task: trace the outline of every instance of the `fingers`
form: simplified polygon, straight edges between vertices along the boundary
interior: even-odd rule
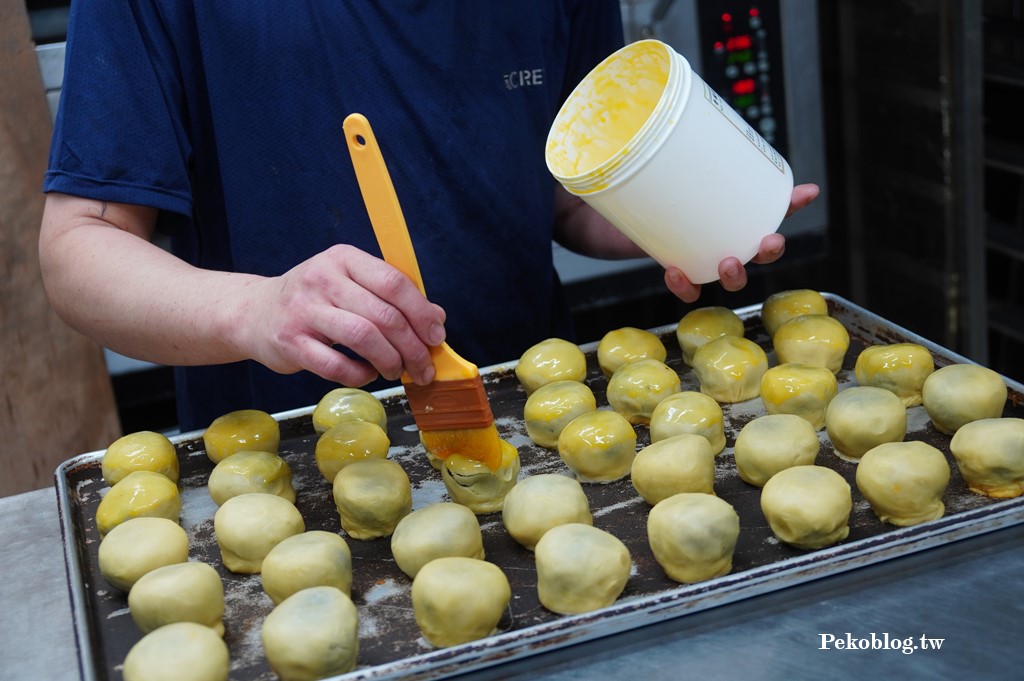
[[[690,303],[694,302],[699,298],[701,289],[700,285],[693,284],[682,271],[675,267],[671,267],[666,270],[665,277],[665,284],[672,293],[685,302]]]
[[[820,194],[820,188],[814,184],[802,184],[794,187],[792,195],[789,209],[786,215],[788,217],[794,213],[810,204]]]
[[[747,274],[745,269],[738,259],[734,257],[727,257],[719,265],[718,270],[721,286],[728,291],[734,292],[743,288],[747,282]]]
[[[785,250],[785,237],[781,234],[777,233],[773,233],[766,236],[761,240],[758,253],[751,261],[758,264],[765,264],[773,262],[781,258]]]

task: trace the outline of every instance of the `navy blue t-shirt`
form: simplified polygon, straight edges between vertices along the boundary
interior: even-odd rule
[[[201,268],[276,276],[335,243],[347,243],[379,256],[342,132],[344,117],[355,111],[368,117],[386,160],[415,245],[428,297],[446,309],[449,342],[460,354],[481,366],[517,358],[529,345],[549,336],[571,337],[570,321],[551,260],[554,181],[546,169],[543,147],[551,121],[570,90],[599,61],[623,43],[619,0],[523,0],[515,3],[468,0],[394,0],[207,2],[140,0],[80,0],[72,4],[64,82],[44,190],[159,208],[158,229],[170,235],[174,254]],[[177,368],[179,421],[182,429],[202,428],[222,413],[246,407],[275,411],[315,404],[333,385],[307,372],[281,376],[252,361],[227,365]]]

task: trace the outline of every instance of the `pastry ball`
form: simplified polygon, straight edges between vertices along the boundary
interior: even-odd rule
[[[761,496],[761,509],[775,536],[783,542],[802,549],[816,549],[826,547],[846,538],[849,533],[849,518],[852,508],[852,496],[850,486],[840,474],[828,468],[814,465],[804,465],[788,468],[777,473],[765,483]]]
[[[597,355],[599,364],[605,376],[610,378],[617,369],[627,363],[643,359],[654,359],[664,362],[667,356],[667,351],[660,338],[651,332],[631,327],[623,327],[606,333],[598,344]]]
[[[1024,418],[992,418],[973,421],[962,426],[952,438],[950,448],[968,488],[973,492],[996,498],[1012,498],[1024,494]]]
[[[399,521],[411,512],[412,501],[410,480],[402,467],[391,459],[369,458],[354,462],[342,468],[335,477],[333,483],[333,496],[342,527],[349,536],[355,539],[371,539],[391,535]]]
[[[692,584],[727,574],[731,571],[733,554],[740,532],[739,516],[731,504],[713,495],[701,493],[680,493],[660,501],[651,509],[647,523],[648,541],[656,560],[669,578],[677,582]]]
[[[100,537],[104,536],[116,526],[132,518],[145,517],[155,517],[168,519],[177,523],[181,508],[181,501],[177,485],[164,475],[148,471],[134,471],[127,475],[109,489],[100,502],[96,511],[96,522]]]
[[[229,677],[230,660],[228,648],[221,636],[210,627],[192,622],[177,622],[159,628],[147,634],[130,649],[124,661],[123,674],[124,681],[179,681],[184,678],[193,681],[227,681]]]
[[[535,548],[538,596],[541,603],[547,609],[560,614],[575,614],[593,611],[613,604],[625,588],[631,571],[631,556],[626,546],[612,534],[587,524],[569,523],[550,528],[541,538]]]
[[[922,390],[922,402],[935,428],[943,433],[952,434],[965,424],[975,420],[1001,417],[1007,399],[1008,391],[1006,384],[999,374],[988,368],[972,364],[953,364],[936,370],[925,380]]]
[[[216,418],[204,432],[203,439],[207,455],[213,463],[218,463],[229,455],[242,451],[265,451],[277,454],[280,441],[280,430],[278,422],[266,412],[253,409],[245,409],[231,412]]]
[[[328,586],[336,588],[349,595],[351,590],[352,574],[352,557],[348,545],[342,537],[332,532],[311,530],[285,538],[271,549],[263,560],[261,573],[262,587],[274,604],[278,604],[296,592],[315,586]]]
[[[377,424],[366,421],[346,421],[332,427],[321,435],[315,447],[315,460],[319,470],[327,482],[332,483],[339,470],[352,462],[369,458],[386,458],[390,447],[390,440],[385,432]]]
[[[762,377],[760,387],[760,397],[768,414],[793,414],[805,419],[818,431],[825,427],[825,411],[829,403],[838,394],[838,382],[835,375],[828,368],[795,363],[789,363],[770,368]]]
[[[858,489],[869,503],[880,520],[899,526],[910,526],[942,517],[945,509],[942,499],[950,477],[949,464],[941,451],[923,442],[910,441],[881,444],[865,453],[858,466],[855,479]]]
[[[210,627],[220,635],[224,634],[223,616],[225,608],[224,589],[220,576],[212,566],[202,562],[184,562],[158,568],[142,576],[131,589],[128,598],[128,605],[132,619],[141,631],[148,633],[160,627],[176,622],[192,622]]]
[[[636,433],[629,421],[618,412],[603,410],[584,414],[575,419],[563,429],[558,442],[559,456],[569,469],[573,471],[580,482],[609,482],[623,478],[629,473],[636,451]]]
[[[124,522],[111,529],[101,542],[98,551],[98,562],[100,573],[109,584],[127,593],[136,581],[143,575],[156,568],[177,563],[188,561],[189,543],[187,532],[174,521],[158,517],[138,517]]]
[[[569,381],[580,382],[584,381],[587,371],[585,354],[579,347],[569,341],[557,338],[550,338],[534,345],[524,352],[515,367],[516,375],[528,395],[545,385],[559,381]]]
[[[464,505],[448,502],[438,502],[413,511],[399,522],[391,538],[391,551],[398,567],[413,579],[424,565],[437,558],[456,556],[479,559],[485,558],[480,525],[474,512]]]
[[[845,356],[850,344],[849,334],[841,322],[833,317],[821,313],[793,318],[781,325],[773,336],[773,346],[779,363],[799,363],[824,367],[836,374],[841,370]]]
[[[518,451],[515,447],[503,439],[501,443],[502,461],[498,469],[493,471],[485,463],[458,455],[453,455],[445,459],[441,472],[444,485],[452,500],[465,506],[477,514],[496,512],[502,509],[506,495],[517,483],[521,467]]]
[[[646,359],[628,363],[615,371],[608,384],[606,395],[610,406],[633,424],[648,424],[654,409],[662,399],[681,390],[681,381],[679,375],[662,361],[653,359]]]
[[[521,545],[532,551],[543,534],[553,527],[568,523],[593,524],[588,500],[582,487],[577,480],[563,475],[547,473],[527,477],[513,488],[506,497],[502,513],[503,524],[510,536]]]
[[[808,289],[794,289],[775,293],[767,297],[762,306],[762,320],[769,337],[773,336],[779,327],[788,320],[799,316],[812,314],[821,315],[828,315],[828,304],[819,292]]]
[[[247,493],[260,492],[277,495],[294,504],[296,497],[291,470],[287,463],[278,454],[262,451],[242,451],[231,455],[221,460],[214,468],[208,480],[208,488],[211,498],[219,506],[232,497]]]
[[[535,390],[527,399],[524,410],[524,417],[527,434],[535,444],[548,448],[557,448],[558,437],[565,426],[581,414],[596,411],[597,407],[593,392],[586,384],[575,381],[564,380],[547,384]]]
[[[636,456],[631,467],[631,481],[633,486],[646,502],[653,505],[673,495],[686,492],[714,494],[715,466],[715,455],[707,438],[691,433],[683,433],[645,446]]]
[[[907,412],[901,400],[893,393],[885,389],[868,386],[854,386],[841,391],[829,404],[825,414],[826,431],[837,455],[848,460],[858,461],[864,453],[878,445],[888,442],[898,442],[903,440],[907,431]]]
[[[219,507],[214,516],[214,530],[225,568],[233,572],[245,574],[260,573],[264,557],[281,541],[304,531],[304,521],[300,513],[292,503],[278,496],[264,493],[247,493],[228,499]]]
[[[676,330],[676,337],[681,349],[684,362],[688,365],[692,365],[692,358],[696,349],[710,341],[723,336],[743,337],[745,331],[743,322],[733,311],[727,308],[718,306],[710,306],[694,309],[687,313],[680,321]]]
[[[734,456],[738,474],[743,481],[761,488],[772,476],[780,471],[794,466],[814,464],[820,449],[820,443],[814,428],[807,420],[793,414],[774,414],[755,418],[746,424],[737,436],[734,448]]]
[[[665,398],[652,413],[650,431],[652,442],[657,442],[684,433],[691,433],[705,437],[709,442],[716,456],[724,450],[726,440],[724,433],[724,415],[721,407],[716,400],[702,393],[694,391],[684,391]]]
[[[907,408],[922,404],[922,390],[924,382],[934,370],[934,362],[931,352],[923,346],[913,343],[896,343],[885,345],[874,345],[865,349],[858,355],[854,370],[857,381],[860,385],[879,387],[889,390],[898,396]]]
[[[382,431],[387,432],[387,417],[385,408],[378,398],[366,391],[357,388],[341,387],[332,390],[322,397],[312,412],[312,422],[316,433],[323,433],[341,423],[349,421],[363,421],[376,424]]]
[[[511,590],[507,577],[497,565],[475,558],[454,556],[438,558],[427,563],[418,572],[413,582],[411,593],[415,619],[425,639],[436,647],[448,647],[480,639],[495,633],[500,619],[508,607],[511,597]]]
[[[313,681],[346,673],[355,668],[359,650],[357,609],[350,597],[337,588],[329,586],[315,586],[297,592],[278,604],[265,618],[261,631],[261,639],[267,660],[273,672],[283,681]]]
[[[177,484],[179,473],[179,463],[174,446],[166,436],[152,431],[140,431],[128,434],[114,441],[104,452],[101,463],[101,473],[104,480],[108,485],[114,485],[129,473],[137,470],[150,471],[164,475]]]
[[[700,383],[700,391],[722,403],[735,403],[755,398],[759,395],[761,379],[768,369],[768,361],[766,353],[758,344],[744,337],[723,336],[698,348],[694,355],[692,364]]]

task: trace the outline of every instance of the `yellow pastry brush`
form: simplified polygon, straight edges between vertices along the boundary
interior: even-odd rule
[[[444,342],[430,348],[436,374],[434,380],[427,386],[416,385],[405,373],[402,378],[409,404],[426,449],[441,459],[456,454],[483,462],[492,470],[498,470],[502,460],[501,444],[485,389],[477,366],[461,357]],[[384,260],[410,278],[425,295],[425,291],[412,243],[390,175],[368,120],[362,114],[351,114],[345,119],[343,127],[359,186]]]

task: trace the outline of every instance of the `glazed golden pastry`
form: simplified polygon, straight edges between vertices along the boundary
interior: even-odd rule
[[[826,547],[846,538],[849,533],[849,518],[852,508],[852,498],[850,486],[840,474],[828,468],[814,465],[790,467],[777,473],[765,483],[761,496],[761,509],[774,535],[783,542],[802,549],[816,549]]]
[[[761,379],[768,369],[767,355],[761,347],[752,341],[743,337],[723,336],[698,348],[694,355],[692,364],[700,383],[700,391],[721,403],[735,403],[755,398],[759,395]]]
[[[723,336],[743,337],[745,332],[743,321],[730,309],[719,306],[709,306],[692,310],[685,314],[678,324],[676,331],[676,337],[681,349],[684,362],[688,365],[692,365],[692,358],[696,349],[710,341]]]
[[[352,564],[351,551],[343,538],[336,533],[319,530],[311,530],[285,538],[269,551],[262,563],[261,578],[263,588],[273,603],[277,605],[296,592],[315,586],[331,586],[349,595],[351,590],[352,574]]]
[[[610,378],[618,368],[627,363],[643,359],[654,359],[664,362],[667,356],[667,351],[661,339],[651,332],[631,327],[623,327],[609,332],[604,335],[598,345],[597,352],[598,362],[605,376]]]
[[[990,418],[972,421],[959,428],[951,441],[950,448],[962,476],[971,491],[994,498],[1012,498],[1024,494],[1024,418]]]
[[[124,522],[111,529],[101,542],[98,551],[98,562],[100,573],[109,584],[127,593],[139,578],[153,569],[167,565],[186,562],[188,558],[189,540],[186,532],[177,522],[159,517],[139,517]]]
[[[930,351],[919,344],[909,343],[897,343],[885,345],[874,345],[862,350],[856,361],[854,371],[857,382],[862,385],[884,388],[896,394],[907,408],[922,404],[922,390],[924,382],[934,370],[934,362]]]
[[[498,566],[483,560],[465,557],[442,557],[429,562],[420,569],[413,582],[411,594],[415,619],[425,639],[436,647],[442,648],[477,640],[496,633],[500,619],[507,609],[511,598],[511,590],[507,577]]]
[[[245,409],[231,412],[216,418],[204,432],[203,439],[207,455],[214,464],[218,463],[224,458],[240,451],[265,451],[277,454],[280,441],[280,430],[278,422],[266,412],[253,409]]]
[[[943,433],[952,434],[965,424],[975,420],[1001,417],[1008,395],[1007,385],[1000,375],[991,369],[977,365],[964,363],[949,365],[936,370],[925,380],[922,390],[922,402],[935,428]]]
[[[355,539],[370,539],[391,535],[399,521],[411,512],[412,501],[410,480],[402,467],[391,459],[369,458],[352,462],[340,470],[333,480],[333,496],[342,527],[349,536]]]
[[[582,350],[571,342],[557,338],[549,338],[532,346],[523,353],[515,367],[516,375],[528,395],[545,385],[559,381],[583,382],[587,372],[586,359]]]
[[[805,419],[818,431],[825,427],[825,411],[829,403],[838,394],[838,381],[832,371],[824,367],[793,363],[778,365],[769,369],[761,379],[760,396],[767,414],[793,414]]]
[[[132,518],[145,517],[154,517],[165,518],[177,523],[181,510],[181,501],[177,485],[164,475],[148,471],[133,471],[111,487],[101,500],[96,511],[96,524],[101,538],[118,525]]]
[[[734,457],[740,479],[760,488],[774,475],[780,471],[794,466],[814,464],[820,449],[820,443],[814,428],[807,420],[792,414],[770,414],[753,419],[744,425],[737,437],[734,448]]]
[[[535,559],[539,600],[545,608],[559,614],[575,614],[593,611],[613,604],[622,592],[629,578],[632,565],[630,553],[625,545],[612,534],[587,524],[568,523],[551,528],[540,539],[535,548]]]
[[[943,517],[945,508],[942,499],[950,478],[950,469],[944,454],[935,447],[919,441],[907,441],[881,444],[864,454],[857,468],[855,481],[858,488],[880,520],[899,526],[909,526]]]
[[[701,493],[680,493],[662,500],[653,507],[647,520],[647,533],[649,544],[656,560],[669,578],[677,582],[689,584],[700,582],[727,574],[731,571],[733,555],[740,531],[739,517],[732,505],[713,495]]]
[[[646,359],[628,363],[615,371],[607,386],[606,396],[611,408],[626,417],[631,424],[649,424],[652,411],[663,398],[681,391],[681,381],[679,375],[662,361],[653,359]]]
[[[391,538],[391,551],[398,567],[409,577],[414,578],[422,567],[435,558],[454,556],[481,559],[485,558],[480,525],[474,512],[464,505],[448,502],[438,502],[413,511],[399,522]]]
[[[332,483],[339,470],[352,462],[369,458],[387,458],[390,446],[390,440],[385,432],[377,424],[366,421],[353,420],[340,423],[330,428],[320,436],[315,447],[315,458],[318,469],[326,481]]]
[[[293,504],[278,496],[264,493],[247,493],[228,499],[219,507],[214,516],[214,530],[224,565],[229,571],[245,574],[260,573],[264,557],[283,539],[304,531],[304,521],[300,513]]]
[[[364,390],[348,387],[334,388],[323,396],[314,409],[312,419],[315,432],[322,433],[341,423],[349,421],[364,421],[376,424],[382,431],[387,432],[387,417],[385,408],[378,398]]]
[[[540,387],[529,396],[524,407],[524,417],[527,434],[535,444],[547,448],[557,448],[558,437],[564,427],[578,416],[597,409],[596,400],[592,391],[586,384],[575,381],[565,380],[550,383]]]
[[[502,523],[510,535],[517,543],[532,551],[543,534],[553,527],[568,523],[592,524],[593,520],[586,494],[578,481],[565,475],[547,473],[529,476],[515,486],[506,497],[502,513]]]
[[[801,316],[786,321],[778,328],[773,336],[773,345],[779,364],[797,363],[824,367],[836,374],[841,370],[845,356],[850,344],[849,334],[840,321],[828,315],[819,314]]]
[[[230,658],[228,648],[221,636],[209,627],[191,622],[178,622],[161,627],[145,635],[129,651],[124,661],[123,674],[124,681],[179,681],[184,678],[193,681],[227,681],[229,677]]]
[[[651,441],[656,442],[684,433],[696,434],[706,438],[709,442],[713,452],[717,457],[725,448],[724,417],[721,407],[717,401],[702,393],[694,391],[682,391],[662,400],[652,414],[650,425]]]
[[[795,289],[775,293],[768,296],[762,305],[762,320],[769,337],[773,336],[779,327],[785,322],[795,317],[811,314],[828,315],[828,304],[819,292],[808,289]]]
[[[715,455],[708,440],[702,436],[690,433],[683,433],[651,444],[640,450],[633,462],[630,475],[633,487],[647,503],[653,505],[673,495],[686,492],[714,494],[715,464]]]
[[[581,415],[566,426],[559,437],[558,446],[559,456],[569,469],[573,471],[580,482],[609,482],[623,478],[628,474],[636,451],[636,432],[626,418],[614,411],[601,410]]]
[[[907,431],[907,411],[902,402],[896,395],[885,389],[868,386],[854,386],[841,391],[830,403],[826,411],[826,431],[837,455],[848,460],[858,461],[863,454],[879,444],[903,441]]]
[[[202,562],[192,561],[163,566],[147,573],[136,582],[129,593],[128,602],[131,617],[140,630],[146,633],[175,622],[192,622],[210,627],[220,635],[224,634],[223,614],[225,609],[224,588],[220,576],[212,566]]]
[[[505,496],[517,484],[521,465],[517,449],[507,441],[501,440],[502,463],[497,470],[493,471],[484,463],[458,455],[453,455],[444,460],[444,464],[441,470],[443,482],[448,493],[454,502],[464,505],[475,513],[482,514],[500,511],[503,507]]]
[[[103,454],[101,464],[101,475],[108,485],[114,485],[129,473],[137,470],[150,471],[164,475],[177,484],[179,473],[179,463],[174,446],[166,436],[152,431],[140,431],[125,435],[111,443]]]
[[[243,451],[231,455],[221,460],[214,468],[208,480],[208,490],[213,501],[219,506],[231,497],[250,492],[261,492],[277,495],[294,504],[296,498],[290,466],[279,455],[262,451]]]
[[[311,681],[343,674],[355,669],[359,651],[358,625],[359,619],[357,609],[350,597],[337,588],[329,586],[317,586],[298,591],[280,603],[266,617],[261,628],[261,638],[265,654],[271,670],[283,681]]]

